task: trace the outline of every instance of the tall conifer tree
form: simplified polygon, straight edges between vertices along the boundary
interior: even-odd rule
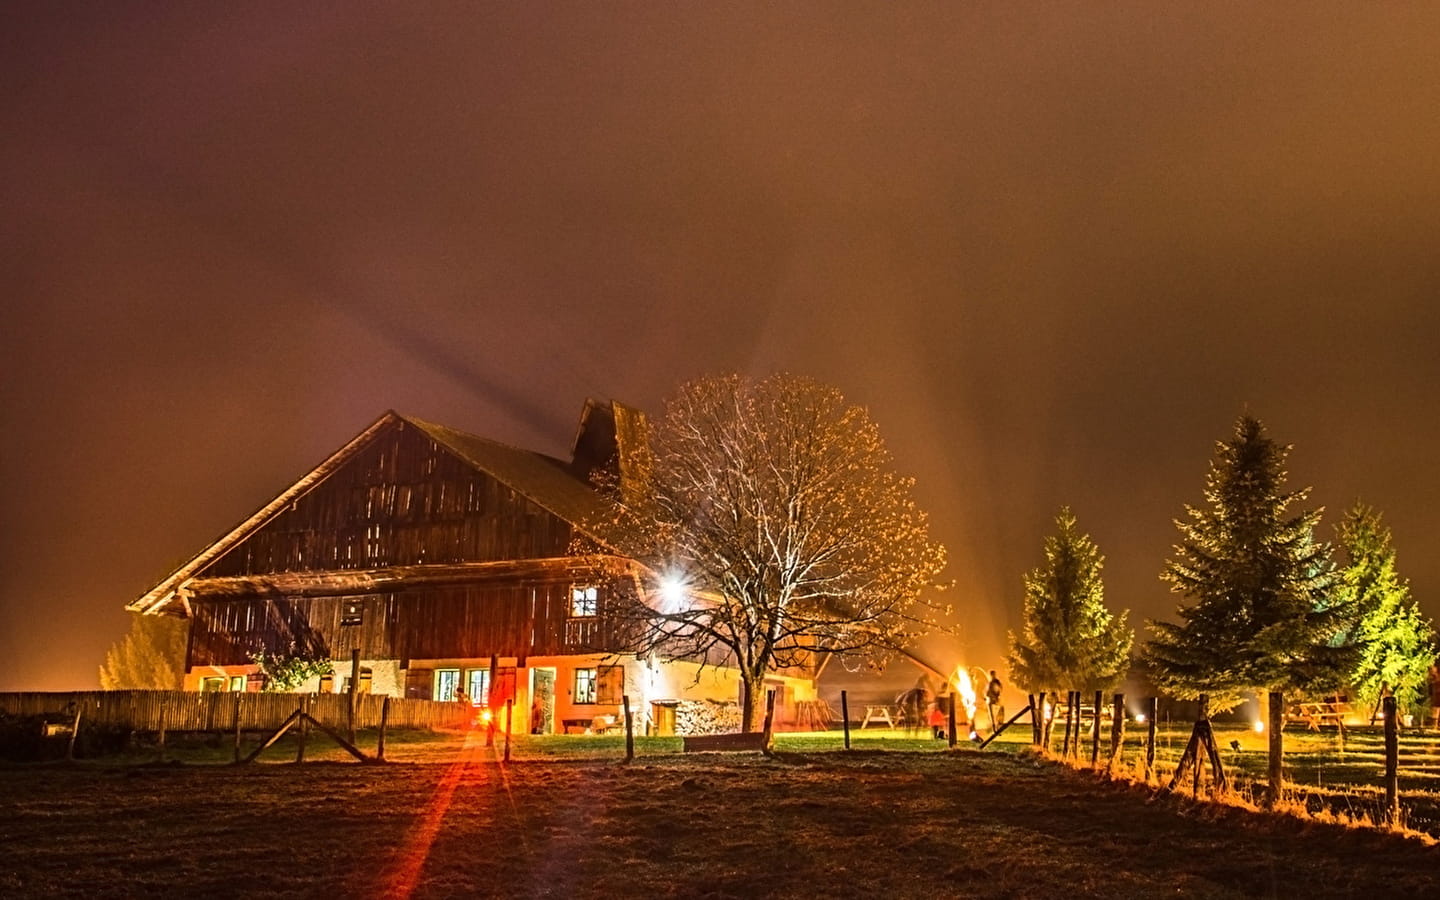
[[[1428,668],[1435,661],[1434,628],[1410,595],[1408,582],[1398,575],[1391,531],[1382,523],[1380,513],[1358,502],[1337,527],[1337,542],[1344,555],[1341,572],[1345,586],[1352,594],[1357,621],[1352,638],[1359,648],[1359,658],[1350,679],[1361,701],[1372,707],[1379,700],[1382,684],[1390,686],[1402,709],[1418,703],[1427,685]]]
[[[1219,706],[1233,705],[1245,691],[1268,695],[1268,767],[1267,804],[1278,803],[1282,790],[1284,692],[1329,690],[1342,683],[1354,667],[1354,645],[1345,637],[1354,612],[1330,558],[1330,548],[1313,537],[1321,510],[1291,512],[1290,505],[1303,503],[1310,489],[1285,493],[1285,461],[1291,448],[1272,442],[1259,421],[1247,415],[1238,419],[1232,440],[1219,443],[1206,481],[1206,507],[1186,507],[1187,518],[1176,523],[1182,538],[1160,576],[1188,600],[1177,609],[1182,623],[1152,622],[1147,654],[1158,685],[1179,697],[1211,696]],[[1198,722],[1189,753],[1199,751],[1194,742],[1203,736],[1217,769],[1219,758],[1207,723]]]
[[[1116,616],[1105,607],[1101,574],[1104,560],[1092,539],[1078,530],[1075,515],[1063,507],[1056,518],[1058,532],[1044,540],[1045,563],[1025,576],[1024,625],[1021,639],[1011,632],[1009,663],[1013,680],[1026,691],[1103,690],[1116,686],[1127,671],[1134,632],[1127,625],[1128,609]]]
[[[1177,608],[1181,623],[1153,622],[1147,653],[1159,686],[1181,698],[1209,694],[1216,705],[1232,705],[1246,692],[1282,692],[1295,689],[1324,690],[1340,684],[1353,666],[1353,647],[1342,639],[1350,611],[1327,546],[1313,537],[1322,510],[1290,512],[1308,496],[1309,488],[1287,493],[1285,464],[1290,448],[1271,441],[1260,421],[1247,415],[1238,419],[1232,440],[1219,443],[1207,479],[1204,507],[1186,507],[1187,518],[1176,522],[1182,538],[1160,576],[1187,599]]]

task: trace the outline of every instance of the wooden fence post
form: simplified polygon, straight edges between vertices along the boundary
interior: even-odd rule
[[[1145,758],[1145,775],[1147,782],[1153,775],[1156,750],[1158,707],[1158,697],[1149,697],[1147,707],[1147,734]]]
[[[238,764],[241,760],[241,723],[242,717],[241,702],[245,692],[236,692],[235,695],[234,723],[234,745],[233,749],[234,757],[234,762]]]
[[[1197,703],[1198,712],[1192,742],[1195,746],[1193,762],[1194,768],[1192,790],[1192,795],[1198,798],[1200,788],[1202,764],[1199,753],[1200,748],[1197,739],[1204,730],[1203,725],[1208,723],[1209,719],[1208,710],[1208,695],[1200,693]]]
[[[957,745],[957,723],[956,706],[959,701],[958,696],[952,692],[949,696],[947,711],[948,715],[948,747],[954,749]]]
[[[1027,694],[1027,695],[1032,714],[1031,724],[1032,730],[1032,737],[1031,744],[1034,746],[1039,744],[1039,735],[1038,724],[1043,713],[1038,711],[1036,694]],[[1041,694],[1041,702],[1043,705],[1043,691]]]
[[[72,730],[67,748],[66,759],[73,762],[75,758],[74,753],[82,719],[82,715],[84,707],[84,701],[75,702],[76,710],[72,726]]]
[[[851,747],[851,743],[848,708],[848,699],[846,690],[842,690],[840,694],[842,711],[842,722],[844,741],[844,748],[848,751]]]
[[[351,674],[348,695],[348,737],[351,744],[355,744],[359,675],[360,651],[358,647],[352,650],[351,664]]]
[[[1113,697],[1112,716],[1111,745],[1108,766],[1112,772],[1120,760],[1124,736],[1125,712],[1124,693],[1115,693]]]
[[[504,738],[504,761],[508,763],[511,757],[511,740],[514,702],[513,697],[506,700],[506,716]]]
[[[1067,691],[1064,709],[1066,714],[1065,729],[1062,741],[1062,746],[1061,755],[1062,759],[1068,757],[1069,753],[1071,719],[1072,719],[1070,705],[1073,698],[1073,691]]]
[[[385,761],[385,744],[390,708],[391,696],[386,694],[382,700],[379,729],[377,752],[376,758],[380,761]]]
[[[1392,696],[1383,697],[1385,764],[1384,780],[1385,786],[1386,818],[1391,825],[1399,824],[1400,812],[1398,793],[1398,723],[1396,699]]]
[[[622,704],[625,723],[626,745],[626,752],[625,761],[628,762],[632,761],[634,757],[634,744],[633,725],[630,704],[630,699],[628,695],[622,695]]]
[[[298,723],[299,728],[297,748],[296,763],[304,763],[305,759],[306,743],[308,735],[308,724],[306,718],[309,713],[309,694],[302,694],[299,703],[299,709],[300,715]]]
[[[1096,691],[1094,699],[1092,729],[1092,746],[1090,763],[1093,768],[1098,764],[1101,728],[1101,714],[1103,706],[1103,691]]]

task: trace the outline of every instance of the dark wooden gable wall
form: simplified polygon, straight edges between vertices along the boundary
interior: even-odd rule
[[[636,603],[632,580],[580,572],[557,572],[554,579],[462,585],[420,591],[344,597],[247,598],[195,603],[188,666],[243,665],[259,650],[282,654],[303,650],[334,658],[344,658],[357,648],[365,659],[484,659],[492,655],[510,657],[562,655],[619,649],[614,620],[602,612],[605,606]],[[570,616],[570,588],[580,583],[600,586],[603,598],[601,616],[578,618]]]
[[[570,542],[570,525],[483,472],[479,472],[410,424],[399,421],[379,435],[344,466],[198,574],[201,578],[296,572],[316,572],[437,563],[479,562],[563,556]]]

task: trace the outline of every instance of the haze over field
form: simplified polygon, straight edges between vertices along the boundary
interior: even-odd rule
[[[934,655],[996,666],[1006,629],[1018,626],[1022,572],[1036,565],[1057,508],[1067,503],[1107,557],[1108,600],[1141,618],[1169,616],[1176,602],[1157,577],[1185,503],[1198,503],[1211,449],[1246,409],[1294,445],[1292,486],[1314,485],[1327,539],[1341,510],[1359,497],[1383,511],[1420,604],[1440,613],[1440,498],[1436,478],[1440,235],[1440,8],[1430,5],[1066,4],[1035,10],[944,4],[832,8],[626,5],[423,8],[370,2],[330,9],[167,3],[91,7],[12,2],[0,9],[0,252],[6,324],[0,331],[0,690],[91,687],[103,652],[127,627],[122,606],[316,464],[388,408],[563,457],[586,395],[613,397],[654,412],[679,381],[711,372],[792,370],[833,383],[870,410],[950,551],[959,636],[937,640]]]

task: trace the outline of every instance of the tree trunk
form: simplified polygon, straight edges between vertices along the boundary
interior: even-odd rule
[[[1280,799],[1283,787],[1283,740],[1284,704],[1282,692],[1270,692],[1268,696],[1269,711],[1268,734],[1268,783],[1264,800],[1266,806],[1274,806]]]
[[[758,731],[760,713],[763,708],[764,696],[764,680],[762,675],[742,675],[742,685],[743,693],[741,731],[748,733]]]

